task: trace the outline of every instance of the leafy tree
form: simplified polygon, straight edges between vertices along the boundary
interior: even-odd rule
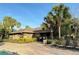
[[[64,36],[65,35],[69,37],[66,41],[67,41],[66,44],[69,42],[69,44],[71,39],[72,39],[73,43],[73,46],[76,47],[77,45],[77,40],[79,37],[79,32],[78,34],[79,30],[79,19],[77,18],[72,18],[70,12],[69,13],[69,8],[63,4],[61,4],[53,7],[51,13],[50,11],[46,17],[44,17],[44,21],[41,26],[42,29],[45,30],[49,30],[54,32],[52,33],[51,31],[51,37],[55,36],[53,37],[57,36],[57,33],[60,40],[61,36]],[[75,37],[76,38],[73,38],[69,39],[72,35],[73,33]],[[52,36],[52,34],[53,34],[53,35]]]
[[[45,22],[43,24],[45,29],[46,27],[48,29],[52,32],[53,31],[55,35],[56,36],[57,36],[57,32],[59,33],[58,37],[61,38],[62,33],[61,30],[65,29],[65,28],[69,27],[69,26],[71,22],[70,18],[71,20],[71,14],[69,12],[69,8],[63,4],[59,4],[61,5],[54,6],[52,9],[52,11],[48,13],[48,14],[44,19]],[[69,23],[67,23],[68,20]],[[62,27],[64,28],[62,29],[61,27]],[[64,23],[65,23],[66,24],[64,24]],[[68,29],[69,29],[70,28],[68,28]],[[52,34],[52,33],[51,32],[51,34]],[[51,37],[52,37],[52,36],[51,35]],[[62,24],[63,24],[63,25],[62,25]]]
[[[61,35],[63,36],[69,34],[71,34],[71,27],[73,23],[72,19],[66,19],[66,21],[65,19],[63,23],[62,21],[61,28],[62,26],[61,31]]]
[[[1,37],[1,41],[3,41],[3,39],[8,37],[10,35],[7,35],[15,29],[13,29],[16,25],[16,27],[20,27],[22,25],[13,18],[9,16],[5,16],[3,19],[3,20],[0,24],[0,33],[2,34]]]
[[[54,21],[52,12],[49,12],[47,16],[45,17],[44,18],[45,23],[42,24],[43,29],[48,30],[51,32],[51,39],[53,39],[53,30],[55,23],[55,19]]]
[[[55,6],[52,8],[52,12],[55,17],[58,29],[59,37],[60,39],[61,37],[61,25],[62,21],[64,21],[66,19],[70,19],[71,18],[71,14],[69,12],[69,8],[63,4],[59,4],[61,5]]]
[[[12,32],[14,27],[14,26],[19,27],[22,25],[20,23],[16,21],[17,20],[9,16],[5,16],[3,20],[3,25],[4,29],[9,30],[7,31]]]
[[[71,27],[72,31],[71,29],[72,33],[73,35],[74,33],[74,38],[72,35],[73,39],[72,37],[73,41],[73,47],[75,48],[76,47],[78,42],[77,42],[79,38],[79,19],[78,18],[74,18],[73,21],[73,23]]]

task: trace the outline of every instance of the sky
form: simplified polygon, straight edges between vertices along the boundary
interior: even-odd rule
[[[39,27],[42,23],[44,21],[44,17],[48,14],[49,11],[51,11],[52,7],[58,4],[54,3],[3,3],[1,4],[0,2],[0,21],[2,21],[4,16],[10,16],[14,18],[21,23],[21,28],[23,28],[28,25],[29,26],[33,27],[34,28]],[[77,4],[74,3],[70,4],[64,4],[70,8],[70,13],[71,13],[73,17],[79,17],[79,4],[75,3]]]

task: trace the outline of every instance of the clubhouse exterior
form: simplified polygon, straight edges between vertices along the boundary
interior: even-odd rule
[[[13,32],[10,33],[9,36],[10,39],[14,39],[25,38],[31,37],[32,38],[50,38],[50,31],[45,30],[44,32],[44,30],[36,29],[35,30],[31,29],[23,29]]]

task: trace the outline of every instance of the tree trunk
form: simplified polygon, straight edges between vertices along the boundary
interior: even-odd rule
[[[58,29],[59,35],[59,40],[61,37],[61,29],[60,25]]]
[[[53,30],[51,28],[51,39],[53,39]]]

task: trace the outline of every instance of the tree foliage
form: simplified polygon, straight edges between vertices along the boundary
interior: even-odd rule
[[[3,20],[0,24],[0,32],[2,35],[1,34],[1,39],[4,39],[6,37],[8,37],[8,34],[13,31],[15,26],[18,27],[22,26],[21,25],[20,22],[19,22],[15,19],[9,16],[5,16],[3,19]],[[1,40],[1,41],[2,41],[3,40]]]
[[[68,35],[69,39],[66,40],[66,45],[69,41],[69,44],[71,40],[73,42],[73,46],[76,47],[77,45],[77,40],[79,37],[79,19],[77,18],[72,18],[72,15],[70,14],[69,7],[68,7],[63,4],[59,4],[59,5],[52,7],[51,13],[50,11],[46,17],[44,17],[44,21],[41,26],[43,26],[41,27],[45,29],[43,30],[50,30],[51,31],[52,29],[54,38],[58,39],[57,38],[57,37],[60,38],[62,37],[60,36],[66,36],[67,37]],[[74,37],[75,37],[75,38],[74,39]],[[58,40],[58,42],[59,42],[59,41]]]
[[[14,26],[19,27],[22,25],[17,21],[15,21],[17,20],[9,16],[5,16],[3,20],[3,28],[4,28],[10,32],[12,32],[14,27]]]
[[[45,25],[42,27],[49,29],[49,30],[53,30],[54,34],[53,32],[54,35],[59,37],[60,38],[62,34],[63,33],[64,33],[65,28],[69,29],[68,30],[70,29],[66,27],[68,27],[70,26],[72,20],[71,19],[71,15],[69,11],[69,8],[63,4],[59,4],[61,5],[54,6],[52,9],[44,19],[45,22],[41,25]],[[62,27],[62,28],[61,29],[61,27]],[[58,36],[58,34],[59,34],[59,35]]]

